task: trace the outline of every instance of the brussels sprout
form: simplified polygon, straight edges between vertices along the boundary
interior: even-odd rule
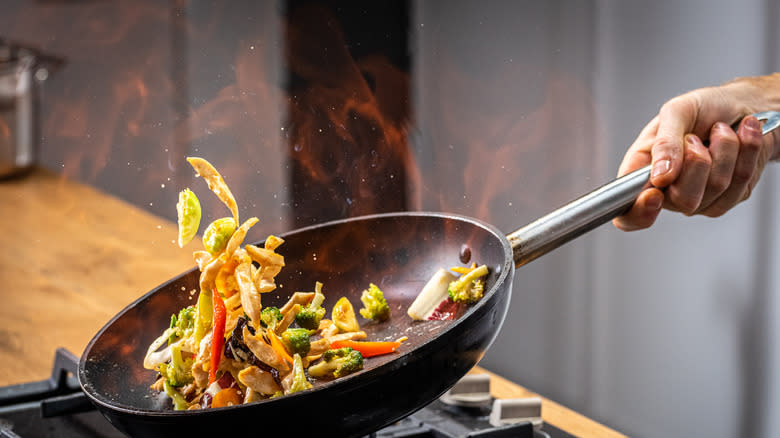
[[[189,189],[185,189],[179,193],[179,199],[176,206],[178,218],[178,243],[179,247],[183,247],[192,240],[197,233],[201,218],[201,207],[198,199],[194,193]]]
[[[237,226],[235,220],[231,217],[225,217],[213,221],[205,230],[202,238],[204,247],[210,254],[216,254],[224,250],[228,242],[235,231]]]

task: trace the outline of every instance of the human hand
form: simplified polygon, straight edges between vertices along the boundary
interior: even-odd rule
[[[718,217],[749,197],[768,161],[777,157],[775,132],[762,137],[760,124],[754,116],[744,116],[777,104],[771,97],[780,95],[780,75],[776,74],[766,77],[740,79],[722,86],[699,89],[676,97],[663,105],[658,115],[646,125],[627,152],[619,169],[619,176],[653,163],[650,182],[639,195],[632,208],[625,214],[613,220],[613,224],[621,230],[630,231],[650,227],[655,221],[662,208],[690,215],[700,214],[711,217]],[[736,131],[729,126],[741,119]],[[709,143],[709,148],[705,147],[703,139]]]

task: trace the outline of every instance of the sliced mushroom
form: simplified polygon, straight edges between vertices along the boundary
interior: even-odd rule
[[[302,306],[308,305],[315,296],[315,292],[295,292],[284,306],[279,310],[284,314],[290,310],[294,305],[298,304]]]
[[[217,196],[230,210],[237,224],[239,223],[238,207],[233,195],[223,178],[213,165],[203,158],[195,157],[188,157],[187,160],[191,165],[198,175],[202,177],[209,187]]]
[[[227,260],[227,258],[224,253],[210,262],[202,271],[200,277],[199,284],[201,292],[211,293],[217,273]]]
[[[277,325],[274,331],[278,334],[280,334],[286,330],[292,323],[295,319],[298,314],[301,310],[301,306],[299,304],[295,304],[287,313],[283,313],[283,318]]]
[[[259,221],[257,217],[252,217],[239,226],[233,234],[227,244],[225,251],[228,257],[232,256],[234,252],[238,249],[246,236],[249,229],[253,226]]]
[[[242,333],[244,341],[249,349],[256,357],[260,361],[282,372],[286,372],[290,370],[288,363],[283,360],[273,349],[261,339],[251,334],[245,325]]]
[[[244,246],[245,248],[252,259],[257,262],[262,266],[278,266],[283,267],[285,264],[283,256],[271,250],[264,248],[260,248],[254,245],[248,244]]]
[[[206,251],[199,250],[193,252],[193,257],[200,271],[203,271],[205,268],[213,259],[212,255]]]
[[[238,373],[238,380],[253,391],[265,395],[271,395],[281,390],[281,389],[274,379],[272,374],[263,370],[256,366],[251,366],[244,369]]]
[[[264,244],[265,249],[272,250],[272,251],[279,247],[280,245],[284,243],[283,239],[273,235],[269,235],[266,240]]]
[[[240,263],[235,270],[235,277],[238,285],[242,306],[244,311],[249,317],[253,325],[256,327],[260,324],[260,315],[262,307],[260,294],[257,290],[251,278],[251,263]]]

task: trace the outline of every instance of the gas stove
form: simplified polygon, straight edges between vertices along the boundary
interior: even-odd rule
[[[541,422],[541,401],[537,398],[506,400],[494,400],[489,393],[490,376],[477,374],[466,376],[440,398],[402,420],[372,433],[364,438],[456,438],[467,437],[566,438],[572,436],[554,427]],[[124,437],[102,415],[93,409],[91,404],[80,390],[75,374],[78,364],[78,358],[65,349],[57,349],[51,376],[46,380],[0,388],[0,438],[77,437]]]

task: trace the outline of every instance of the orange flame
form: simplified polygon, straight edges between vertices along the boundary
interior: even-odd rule
[[[349,52],[343,35],[324,9],[310,7],[296,10],[287,26],[287,46],[286,54],[290,69],[302,82],[294,85],[288,103],[289,153],[298,173],[293,189],[293,198],[298,202],[295,225],[303,225],[316,221],[373,213],[409,209],[408,188],[411,179],[417,178],[417,167],[408,146],[407,129],[409,114],[409,77],[381,57],[369,57],[355,61]]]

